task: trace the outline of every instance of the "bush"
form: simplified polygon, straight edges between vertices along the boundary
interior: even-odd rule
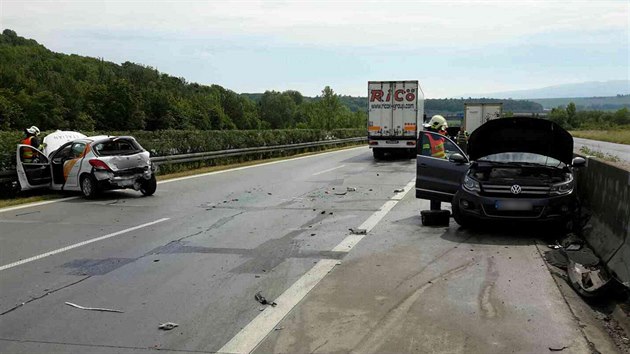
[[[292,129],[290,130],[225,130],[221,131],[177,130],[151,131],[134,131],[82,132],[88,136],[105,134],[112,135],[133,135],[145,149],[151,152],[151,156],[160,156],[253,147],[291,144],[366,136],[366,129],[339,129],[330,131],[307,129]],[[10,169],[15,167],[15,154],[16,146],[23,137],[22,132],[12,131],[0,131],[0,170]],[[50,132],[41,132],[43,137]]]

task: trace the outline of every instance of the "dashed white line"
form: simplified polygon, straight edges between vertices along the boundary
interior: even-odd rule
[[[81,242],[58,249],[25,259],[12,263],[0,267],[0,271],[8,269],[40,259],[76,248],[123,234],[149,226],[168,220],[170,218],[162,218],[154,221],[133,227],[119,231],[95,238]]]
[[[334,170],[345,167],[345,165],[341,165],[339,166],[325,170],[315,173],[311,176],[314,176],[322,174],[333,171]]]

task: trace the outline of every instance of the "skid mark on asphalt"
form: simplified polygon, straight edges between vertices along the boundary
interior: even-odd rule
[[[494,289],[499,276],[499,272],[496,266],[496,264],[493,258],[487,258],[487,267],[485,279],[482,285],[478,300],[482,315],[487,318],[491,319],[497,317],[500,313],[500,307],[494,296]]]
[[[432,286],[442,281],[446,280],[451,276],[460,272],[474,264],[476,260],[472,260],[460,266],[453,268],[434,277],[425,284],[414,291],[389,310],[385,316],[378,321],[373,327],[359,342],[359,346],[354,348],[350,353],[378,353],[380,345],[385,341],[390,338],[392,332],[396,332],[398,328],[404,325],[404,319],[411,308],[419,299],[424,292]]]

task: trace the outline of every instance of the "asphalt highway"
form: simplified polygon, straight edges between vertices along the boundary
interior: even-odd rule
[[[579,151],[582,147],[586,147],[591,150],[618,157],[622,161],[627,164],[630,163],[630,145],[613,143],[601,141],[586,139],[578,138],[574,138],[574,150]]]
[[[93,201],[76,197],[41,205],[0,210],[0,353],[142,353],[159,349],[165,352],[269,352],[298,353],[360,352],[539,353],[566,346],[571,353],[591,353],[583,326],[567,304],[541,256],[540,232],[510,228],[472,233],[461,229],[452,221],[450,227],[422,227],[418,211],[428,208],[428,202],[414,199],[415,160],[397,159],[375,162],[366,146],[159,183],[155,196],[145,198],[135,191],[113,191]],[[122,312],[93,311],[73,307],[66,302],[81,306],[110,309]],[[277,306],[264,305],[254,300],[257,292]],[[165,321],[179,324],[171,330],[157,329]],[[363,229],[367,234],[354,234],[348,229]]]

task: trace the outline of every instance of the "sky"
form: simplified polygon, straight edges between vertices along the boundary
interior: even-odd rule
[[[118,63],[129,61],[153,67],[163,72],[202,84],[217,84],[240,93],[270,90],[297,90],[308,96],[318,95],[327,84],[341,95],[366,96],[368,80],[419,80],[427,98],[453,97],[471,93],[483,93],[536,88],[568,83],[630,79],[630,0],[596,0],[458,1],[454,0],[432,1],[351,1],[347,0],[291,1],[189,1],[132,0],[118,1],[58,1],[0,0],[0,29],[10,28],[21,36],[34,39],[53,51],[98,57]]]

